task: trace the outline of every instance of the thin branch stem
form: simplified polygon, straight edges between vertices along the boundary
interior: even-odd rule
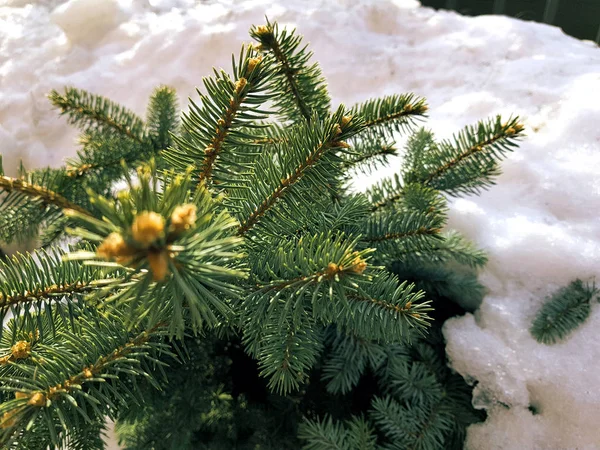
[[[255,226],[263,215],[276,203],[279,198],[283,197],[290,187],[300,179],[306,171],[312,167],[326,152],[330,147],[331,142],[329,140],[322,143],[286,178],[281,180],[278,186],[263,201],[246,220],[242,222],[238,230],[238,235],[243,235]]]
[[[282,67],[282,70],[289,84],[292,95],[303,117],[308,121],[310,120],[311,116],[310,110],[304,101],[301,95],[295,78],[294,77],[294,71],[290,66],[287,56],[283,53],[279,44],[274,35],[273,36],[272,44],[270,44],[276,59]]]
[[[21,179],[4,176],[0,176],[0,187],[7,191],[16,190],[28,196],[39,198],[46,204],[51,204],[63,209],[71,209],[86,215],[91,215],[88,211],[76,204],[71,202],[64,197],[57,193],[44,187],[29,183],[28,183]]]
[[[53,295],[64,294],[64,295],[88,292],[93,288],[90,283],[75,282],[61,285],[54,285],[43,289],[39,289],[31,292],[27,291],[21,294],[3,296],[5,295],[0,294],[0,308],[41,300]]]
[[[486,146],[493,144],[501,139],[506,137],[504,130],[499,134],[495,135],[483,142],[475,144],[459,155],[454,159],[450,161],[443,165],[427,176],[427,177],[423,182],[424,184],[428,184],[434,179],[438,177],[457,165],[462,161],[480,151]]]
[[[72,104],[67,97],[58,94],[52,97],[53,103],[65,112],[72,111],[88,117],[97,122],[102,123],[124,135],[142,144],[143,140],[128,128],[119,123],[111,117],[101,113],[93,109],[84,106]]]
[[[217,157],[222,150],[222,146],[228,134],[233,121],[240,108],[241,104],[245,98],[244,92],[244,88],[249,84],[245,78],[241,78],[236,81],[233,98],[232,96],[230,100],[229,105],[221,117],[217,122],[216,130],[216,134],[204,151],[205,155],[204,161],[202,165],[202,171],[200,175],[200,181],[209,180],[212,174]]]
[[[432,228],[421,227],[419,228],[408,232],[398,233],[389,233],[379,236],[372,236],[363,238],[362,240],[369,243],[400,239],[413,236],[424,235],[435,235],[441,232],[441,229],[437,228]]]

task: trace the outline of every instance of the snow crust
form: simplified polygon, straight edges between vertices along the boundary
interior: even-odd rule
[[[482,195],[452,201],[449,225],[463,232],[489,252],[490,261],[481,278],[489,292],[477,312],[449,321],[444,328],[451,365],[475,385],[474,405],[489,412],[485,423],[469,427],[467,449],[600,449],[600,338],[600,307],[594,304],[590,319],[563,343],[547,347],[536,343],[527,330],[546,295],[575,278],[590,279],[600,274],[600,77],[600,53],[596,45],[569,37],[556,28],[497,16],[466,17],[450,12],[435,12],[411,0],[331,0],[327,1],[267,0],[197,2],[190,0],[48,0],[44,1],[0,0],[0,143],[6,172],[14,175],[20,158],[28,168],[60,164],[65,157],[74,156],[76,132],[50,108],[45,96],[51,89],[71,85],[105,95],[143,115],[149,94],[159,83],[176,87],[183,106],[214,65],[229,68],[230,53],[237,53],[250,25],[263,23],[265,15],[286,25],[296,25],[310,43],[329,83],[334,102],[348,104],[385,94],[411,91],[428,99],[431,109],[428,125],[441,137],[448,137],[463,126],[496,114],[523,116],[529,136],[518,151],[505,162],[497,186]],[[394,167],[356,181],[361,187],[398,169]]]

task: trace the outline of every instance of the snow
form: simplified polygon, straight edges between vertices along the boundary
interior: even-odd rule
[[[453,319],[444,328],[451,366],[476,385],[473,404],[488,411],[487,421],[468,429],[467,449],[600,449],[599,409],[600,405],[600,342],[594,331],[600,329],[600,307],[593,305],[591,318],[564,342],[550,347],[535,343],[527,329],[547,294],[577,277],[589,280],[600,273],[600,177],[596,176],[600,160],[600,53],[594,43],[575,40],[553,27],[494,16],[467,18],[451,12],[436,12],[410,0],[249,1],[135,0],[48,0],[44,1],[0,0],[0,137],[6,172],[14,174],[20,158],[28,168],[58,164],[75,153],[76,132],[50,108],[45,96],[51,89],[71,85],[111,97],[143,115],[149,94],[157,84],[175,86],[183,103],[213,66],[229,67],[230,54],[239,50],[239,42],[249,42],[247,31],[250,25],[263,23],[265,15],[283,24],[296,25],[307,38],[328,79],[334,102],[349,104],[383,94],[411,91],[427,98],[432,111],[427,125],[443,138],[464,126],[487,116],[516,114],[523,117],[529,134],[519,150],[507,159],[497,186],[482,195],[452,201],[450,226],[463,232],[489,252],[490,261],[481,278],[489,292],[476,314]],[[376,174],[378,178],[397,170],[397,166]],[[357,184],[372,183],[373,178],[360,178]]]

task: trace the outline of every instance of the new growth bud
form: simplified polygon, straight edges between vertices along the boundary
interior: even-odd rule
[[[27,404],[30,405],[37,407],[42,407],[46,405],[46,397],[43,393],[39,392],[35,392],[30,398]]]
[[[158,213],[145,211],[137,215],[133,222],[131,230],[133,239],[144,246],[148,246],[164,235],[165,222],[164,218]]]
[[[258,57],[249,58],[246,72],[248,75],[252,73],[256,67],[262,60],[262,56],[258,56]]]
[[[149,252],[147,257],[151,272],[152,272],[153,280],[157,282],[163,281],[169,272],[169,257],[167,252],[164,250],[159,252]]]
[[[114,259],[118,261],[122,261],[133,254],[133,249],[128,245],[120,234],[116,232],[113,232],[105,238],[101,245],[97,248],[96,253],[99,257],[110,260]]]
[[[176,233],[180,233],[189,229],[195,224],[197,218],[196,214],[197,210],[196,205],[192,204],[183,204],[185,205],[180,205],[175,208],[171,216],[171,223],[170,227],[172,231]]]
[[[11,353],[14,359],[24,359],[29,357],[31,349],[30,343],[26,341],[19,341],[11,347]]]

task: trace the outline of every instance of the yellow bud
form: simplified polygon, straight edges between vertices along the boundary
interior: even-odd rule
[[[345,148],[350,148],[350,145],[348,144],[344,141],[335,141],[331,143],[332,147]]]
[[[19,341],[11,347],[12,356],[16,359],[25,359],[30,355],[31,347],[30,343],[25,341]]]
[[[339,272],[340,268],[336,263],[329,263],[325,271],[325,274],[330,277],[334,275]]]
[[[242,77],[240,79],[236,81],[235,86],[235,90],[236,94],[240,94],[240,93],[244,88],[246,86],[247,82],[246,78]]]
[[[46,405],[46,397],[43,393],[39,392],[32,394],[27,404],[30,405],[38,407],[42,407]]]
[[[153,276],[153,280],[157,282],[163,281],[169,272],[169,255],[165,250],[160,252],[152,252],[148,253],[148,262]]]
[[[263,25],[256,27],[256,34],[260,36],[271,34],[271,31],[269,27],[264,25]]]
[[[187,230],[192,227],[195,223],[197,218],[196,213],[197,209],[196,205],[192,204],[183,204],[185,205],[180,205],[175,208],[171,216],[171,228],[175,233],[179,233]]]
[[[26,393],[22,392],[15,392],[15,399],[20,399],[27,398],[30,396]]]
[[[105,259],[109,259],[126,257],[132,255],[133,251],[128,245],[120,234],[116,232],[113,232],[105,238],[101,245],[97,248],[96,252],[98,256]]]
[[[262,60],[262,56],[257,56],[259,57],[249,58],[247,68],[247,72],[245,73],[249,74],[252,73],[255,68]]]
[[[351,271],[358,274],[362,274],[366,269],[367,267],[367,263],[360,257],[356,257],[353,261],[350,270]]]
[[[5,429],[12,428],[17,422],[17,418],[15,417],[17,412],[16,410],[12,410],[4,413],[0,422],[0,428]]]
[[[144,211],[136,216],[131,227],[133,239],[144,246],[148,246],[163,235],[165,226],[165,220],[159,213]]]
[[[0,365],[6,365],[10,361],[11,355],[7,355],[0,358]]]
[[[87,368],[87,367],[83,369],[83,374],[85,378],[91,378],[93,377],[93,373],[90,368]]]
[[[349,115],[345,116],[343,116],[341,122],[341,126],[344,127],[348,125],[351,121],[353,117]]]

